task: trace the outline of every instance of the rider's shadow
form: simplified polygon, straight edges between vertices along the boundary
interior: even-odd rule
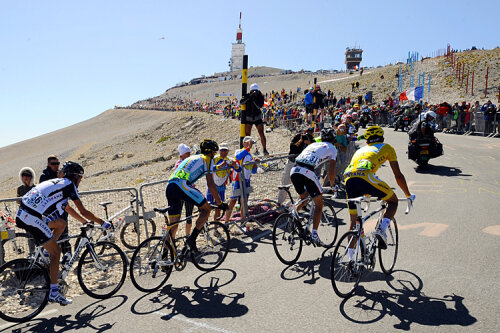
[[[314,260],[300,261],[293,265],[285,267],[281,273],[281,278],[284,280],[298,280],[296,279],[304,278],[303,282],[306,284],[314,284],[321,278],[330,279],[331,273],[330,274],[331,253],[331,249],[325,249],[320,257]]]
[[[421,290],[423,285],[419,277],[413,273],[405,271],[394,272],[398,277],[386,280],[392,290],[370,291],[359,285],[355,295],[343,301],[340,306],[342,315],[355,323],[372,323],[380,320],[387,315],[398,319],[399,323],[395,324],[393,328],[404,330],[410,330],[412,323],[429,326],[455,325],[466,326],[473,324],[478,320],[470,314],[463,301],[464,297],[454,294],[441,297],[433,297],[425,295]],[[403,286],[399,289],[396,285]]]

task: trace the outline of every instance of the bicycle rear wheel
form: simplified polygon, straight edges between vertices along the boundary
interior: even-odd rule
[[[336,214],[333,205],[325,201],[323,206],[321,220],[318,229],[318,234],[323,243],[325,248],[330,248],[334,246],[338,233],[338,222]]]
[[[120,238],[122,243],[126,248],[131,249],[136,249],[138,245],[147,238],[155,236],[156,232],[156,225],[154,221],[148,218],[145,222],[139,221],[136,223],[132,222],[130,223],[126,223],[121,229],[120,234]],[[145,223],[147,224],[147,228],[148,234],[146,235]],[[137,236],[138,230],[140,235],[139,242]]]
[[[151,292],[159,289],[167,280],[171,274],[174,260],[173,252],[169,243],[162,237],[155,236],[147,239],[141,243],[135,251],[132,256],[130,267],[130,277],[133,284],[138,290],[145,292]],[[169,263],[165,261],[171,261]]]
[[[197,239],[197,245],[198,251],[195,253],[191,252],[193,263],[197,268],[203,271],[209,271],[213,270],[222,264],[228,254],[230,242],[230,237],[228,229],[225,225],[217,221],[207,223],[200,233]]]
[[[30,268],[31,262],[27,259],[16,259],[7,263],[0,268],[0,294],[2,297],[0,304],[0,318],[13,322],[24,322],[33,318],[41,312],[48,302],[48,297],[50,289],[50,279],[47,271],[36,263]]]
[[[26,233],[16,233],[15,238],[2,240],[2,246],[4,251],[3,256],[0,260],[0,265],[12,260],[16,259],[27,258],[31,252],[35,250],[35,245],[33,240],[29,240],[32,238]]]
[[[358,242],[354,240],[358,237],[356,232],[351,231],[344,234],[340,239],[333,253],[331,264],[331,280],[334,291],[339,297],[346,298],[352,295],[357,287],[364,272],[363,260],[364,254],[364,248],[362,242],[359,242],[359,247],[357,246]],[[350,259],[348,249],[354,247],[355,251]]]
[[[379,258],[380,264],[382,271],[386,274],[390,274],[393,272],[397,257],[398,251],[398,229],[397,224],[395,218],[386,229],[387,240],[386,241],[387,245],[387,249],[384,250],[379,248]]]
[[[123,284],[126,276],[127,266],[127,259],[124,253],[116,244],[109,242],[99,242],[95,244],[89,244],[80,259],[76,271],[79,283],[84,292],[90,296],[99,299],[103,299],[108,298],[117,292]]]
[[[279,260],[286,265],[292,265],[296,263],[301,254],[303,242],[299,235],[299,230],[295,221],[291,214],[287,213],[280,214],[275,222],[272,233],[273,245],[274,250]]]

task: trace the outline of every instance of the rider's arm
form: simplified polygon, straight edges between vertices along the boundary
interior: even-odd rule
[[[79,214],[68,204],[65,209],[65,211],[69,213],[69,215],[70,215],[77,220],[82,223],[86,223],[87,221],[86,219]]]
[[[78,209],[81,215],[89,220],[96,222],[100,224],[103,224],[104,222],[105,221],[100,218],[99,218],[85,208],[82,203],[81,200],[77,199],[73,201],[76,206]]]
[[[218,205],[219,205],[223,202],[222,201],[219,196],[212,174],[207,174],[206,176],[207,186],[210,192],[214,198],[217,204]]]
[[[404,193],[406,197],[410,197],[411,195],[410,191],[409,190],[404,176],[401,171],[399,167],[399,163],[396,161],[389,161],[390,165],[395,176],[396,180],[397,183]]]

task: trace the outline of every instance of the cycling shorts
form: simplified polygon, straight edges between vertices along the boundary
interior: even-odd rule
[[[225,197],[226,187],[225,185],[221,186],[216,186],[221,201],[225,201]],[[217,205],[217,203],[212,195],[208,189],[207,190],[206,198],[208,202],[214,205]]]
[[[298,194],[301,195],[307,191],[310,196],[314,198],[323,193],[323,190],[320,184],[319,180],[314,171],[311,170],[302,166],[296,166],[291,170],[290,177],[295,189]]]
[[[390,186],[383,181],[378,178],[374,173],[368,172],[357,172],[364,176],[358,176],[350,177],[346,179],[345,183],[347,198],[356,198],[361,196],[368,195],[378,198],[382,200],[386,200],[392,197],[394,193]],[[348,208],[350,214],[357,214],[357,210],[355,204],[348,201]]]
[[[201,192],[185,180],[179,179],[171,179],[166,188],[166,197],[170,208],[168,213],[169,217],[179,217],[181,213],[182,209],[182,200],[193,204],[199,207],[205,204],[207,201]]]
[[[16,220],[17,226],[27,231],[32,235],[36,245],[43,245],[49,241],[53,239],[53,234],[47,223],[43,221],[43,217],[35,211],[32,211],[28,208],[20,207],[17,213]]]

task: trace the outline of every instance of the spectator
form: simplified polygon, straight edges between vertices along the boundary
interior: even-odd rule
[[[314,109],[313,104],[313,88],[312,86],[310,90],[305,89],[305,96],[304,101],[306,116],[306,121],[307,123],[311,123],[312,119],[313,109]]]
[[[183,143],[182,143],[178,145],[179,160],[175,163],[174,170],[186,159],[191,156],[191,151],[190,147]],[[194,203],[187,201],[181,201],[181,207],[184,206],[186,217],[188,217],[192,215],[194,207]],[[186,225],[185,229],[186,231],[186,235],[190,235],[191,234],[192,224],[192,220],[193,219],[189,218],[186,221]]]
[[[252,125],[255,125],[258,131],[260,137],[264,155],[269,155],[266,144],[266,139],[264,131],[264,127],[262,117],[262,113],[261,109],[264,104],[264,97],[256,83],[255,83],[250,86],[250,93],[243,98],[240,103],[246,105],[245,118],[243,122],[245,125],[245,135],[250,137],[251,133]]]
[[[471,118],[471,130],[476,131],[483,131],[482,125],[481,127],[480,125],[480,121],[481,123],[483,119],[481,111],[481,107],[479,103],[479,101],[476,101],[472,107],[470,108]]]
[[[316,84],[313,94],[314,101],[313,108],[319,111],[321,113],[316,115],[317,119],[312,119],[317,122],[319,124],[324,118],[324,110],[325,106],[324,101],[325,95],[321,90],[320,84]]]
[[[58,178],[58,172],[60,163],[58,158],[54,155],[50,155],[47,159],[47,167],[43,170],[38,183],[42,183],[44,181],[52,179]]]
[[[34,187],[35,187],[34,182],[35,177],[35,173],[33,169],[29,167],[24,167],[20,170],[19,174],[19,178],[21,182],[22,185],[17,188],[17,197],[22,197]]]

